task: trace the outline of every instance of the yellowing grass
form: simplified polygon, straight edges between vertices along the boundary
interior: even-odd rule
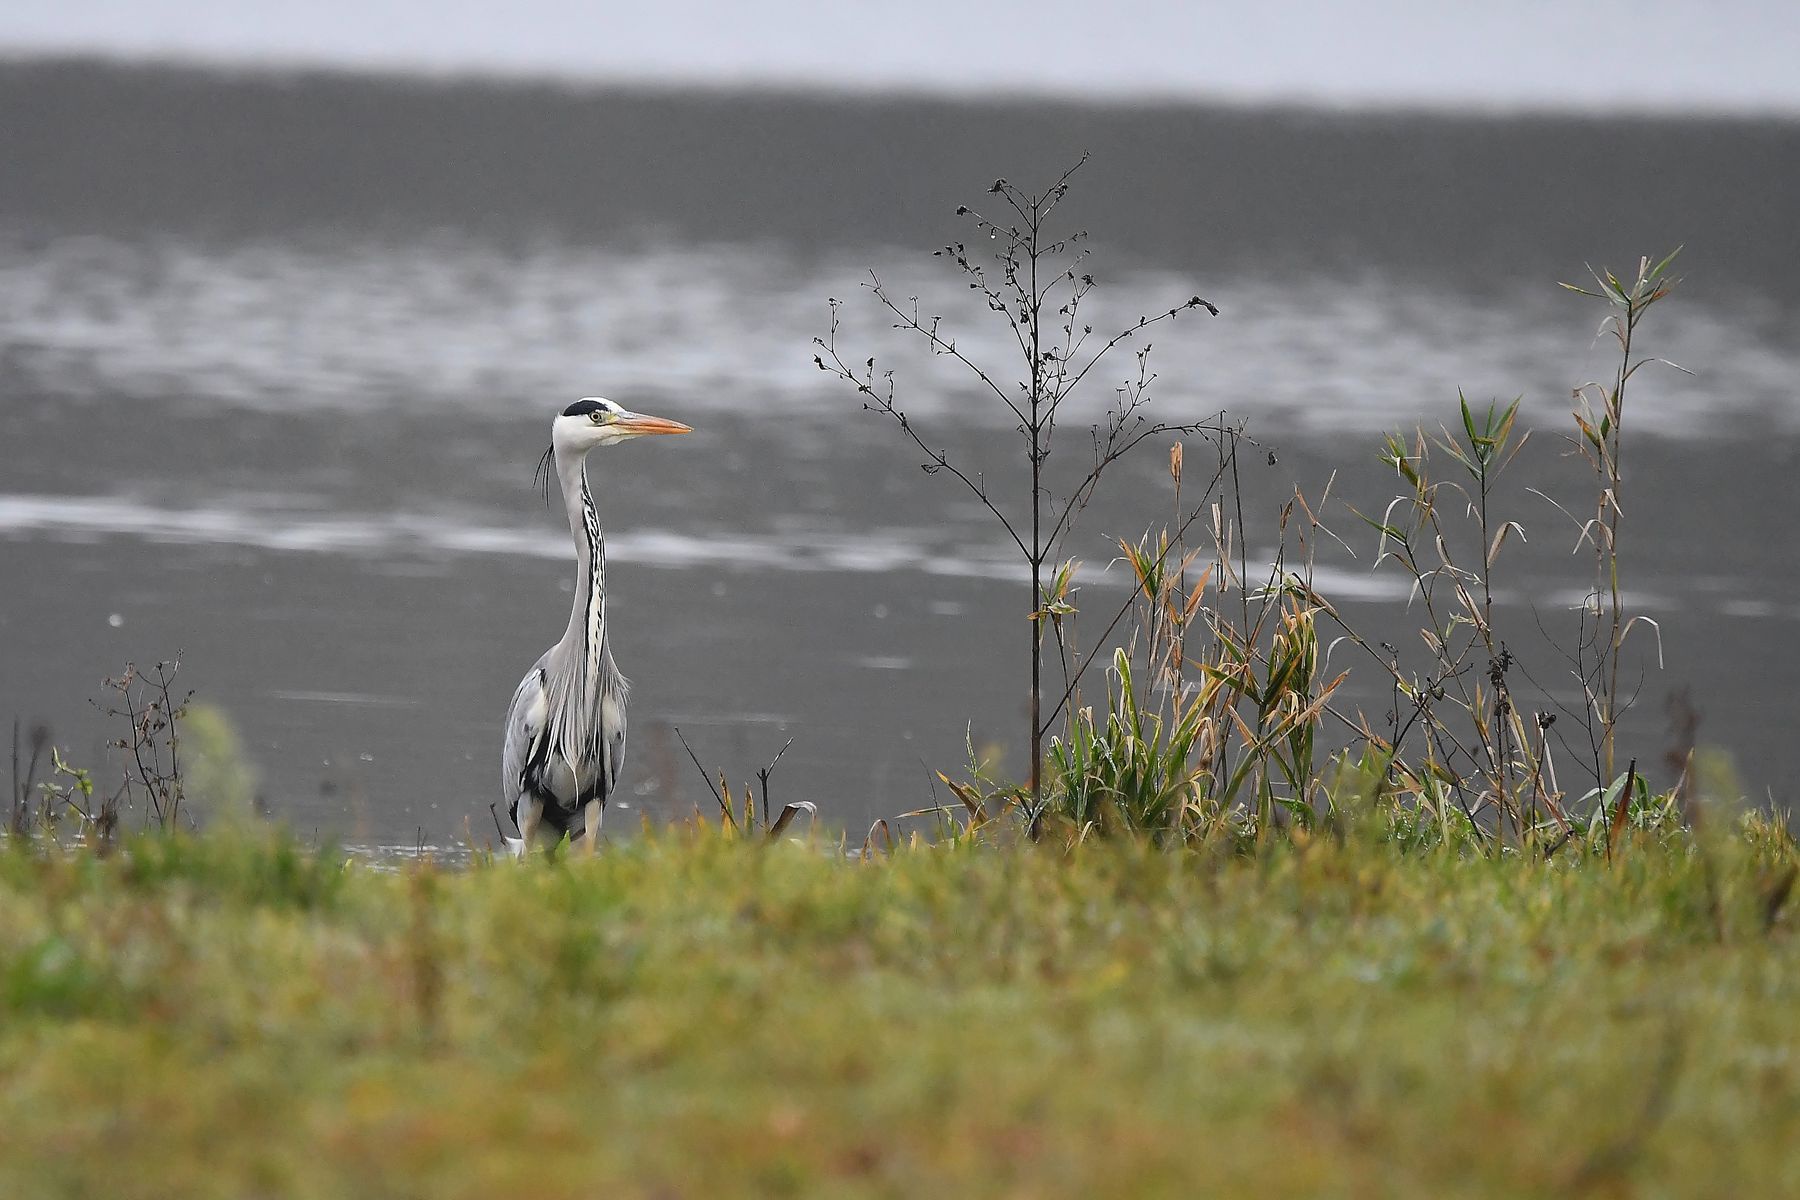
[[[707,835],[660,834],[588,861],[390,874],[246,840],[139,842],[113,861],[0,854],[0,1194],[15,1196],[535,1197],[789,1195],[1249,1196],[1800,1195],[1800,957],[1787,913],[1767,914],[1792,853],[1734,842],[1713,849],[1714,886],[1689,848],[1630,843],[1615,862],[1499,863],[1323,843],[1232,861],[1094,845],[1076,852],[913,850],[863,866],[796,845],[754,846]]]

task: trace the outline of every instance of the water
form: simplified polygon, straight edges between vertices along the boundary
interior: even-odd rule
[[[1565,638],[1586,579],[1571,523],[1527,488],[1576,502],[1584,477],[1559,436],[1571,386],[1611,370],[1594,312],[1552,286],[1583,265],[1686,242],[1687,285],[1648,327],[1654,351],[1695,371],[1645,373],[1633,401],[1626,556],[1633,599],[1660,622],[1662,670],[1647,636],[1634,734],[1646,759],[1660,756],[1663,697],[1682,686],[1756,794],[1791,795],[1800,764],[1789,737],[1799,609],[1792,510],[1800,341],[1794,280],[1800,127],[1767,123],[1462,119],[640,93],[10,64],[0,78],[0,452],[0,713],[49,722],[78,758],[100,759],[105,729],[86,702],[121,664],[184,653],[183,678],[242,727],[272,808],[304,829],[406,846],[491,834],[500,716],[519,676],[566,622],[570,570],[567,530],[528,485],[552,413],[595,392],[695,425],[694,436],[595,454],[619,660],[635,685],[625,812],[663,814],[712,803],[674,733],[740,783],[792,737],[771,798],[816,800],[828,822],[850,828],[930,802],[930,773],[962,762],[965,740],[999,743],[1020,766],[1023,578],[984,513],[810,362],[833,296],[845,300],[841,343],[898,371],[904,405],[931,437],[1006,486],[1011,432],[953,364],[900,341],[859,283],[870,271],[957,330],[970,356],[998,358],[1005,345],[929,248],[967,233],[949,212],[1001,172],[1031,181],[1091,149],[1070,213],[1096,231],[1097,327],[1203,294],[1224,311],[1155,334],[1156,403],[1167,420],[1230,410],[1263,443],[1243,488],[1257,550],[1271,550],[1276,508],[1295,485],[1378,510],[1392,493],[1372,454],[1382,429],[1450,417],[1455,395],[1523,397],[1534,438],[1504,492],[1532,539],[1509,553],[1499,599],[1516,648],[1555,697],[1571,695],[1538,627]],[[1160,450],[1116,474],[1073,540],[1095,609],[1122,598],[1110,541],[1167,518]],[[1372,538],[1336,503],[1330,518],[1360,554],[1322,553],[1320,585],[1378,637],[1416,629],[1400,580],[1371,570]],[[1383,700],[1370,675],[1347,694],[1379,717]],[[1093,420],[1111,397],[1103,385],[1070,420]]]

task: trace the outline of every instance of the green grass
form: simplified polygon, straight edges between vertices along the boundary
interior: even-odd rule
[[[0,851],[0,1195],[113,1197],[1140,1196],[1800,1195],[1800,957],[1789,912],[1769,913],[1795,857],[1781,839],[1729,839],[1702,856],[1684,844],[1627,835],[1614,860],[1492,861],[1445,852],[1405,855],[1381,843],[1274,845],[1252,858],[1165,853],[1122,842],[1077,849],[915,848],[863,865],[794,845],[760,846],[692,832],[662,832],[581,861],[389,873],[244,838],[138,840],[114,858]]]

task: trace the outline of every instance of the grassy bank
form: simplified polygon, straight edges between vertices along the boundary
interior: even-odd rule
[[[1077,849],[914,849],[861,865],[793,845],[759,846],[675,830],[612,849],[596,860],[386,873],[256,839],[144,839],[112,858],[0,853],[0,1193],[19,1196],[208,1196],[1249,1195],[1793,1194],[1800,1189],[1800,957],[1782,892],[1795,856],[1780,838],[1722,840],[1708,851],[1629,834],[1614,856],[1533,862],[1319,839],[1243,857],[1151,852],[1131,842]]]

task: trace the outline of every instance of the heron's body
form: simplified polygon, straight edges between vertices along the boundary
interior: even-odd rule
[[[577,570],[573,609],[564,634],[524,676],[508,709],[504,731],[502,795],[509,815],[517,823],[524,848],[585,837],[590,848],[597,844],[604,807],[617,784],[624,754],[628,684],[614,663],[607,632],[603,536],[586,477],[587,451],[641,434],[688,432],[686,425],[628,412],[606,400],[586,399],[570,406],[553,424],[552,446],[545,456],[560,486],[574,542]]]

